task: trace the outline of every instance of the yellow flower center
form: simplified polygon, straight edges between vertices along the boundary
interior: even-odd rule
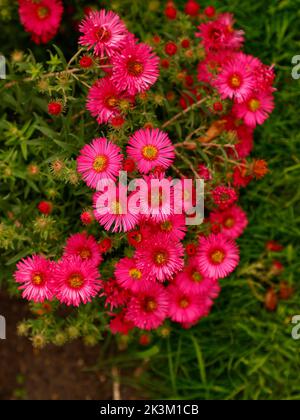
[[[196,273],[195,271],[192,275],[192,279],[197,283],[199,283],[203,280],[203,276],[200,273],[196,271]]]
[[[93,165],[93,169],[98,173],[100,173],[106,170],[108,165],[108,159],[106,156],[102,155],[95,157],[95,159]]]
[[[90,250],[86,248],[84,248],[80,250],[79,255],[82,259],[86,260],[90,259],[92,255]]]
[[[137,61],[129,61],[127,65],[128,73],[133,76],[137,77],[141,75],[143,73],[144,69],[144,68],[143,64]]]
[[[234,74],[230,79],[230,83],[231,87],[235,88],[239,88],[241,86],[242,82],[240,76],[236,74]]]
[[[189,303],[188,299],[184,297],[185,298],[180,299],[179,304],[179,305],[182,309],[186,309],[189,305]]]
[[[225,253],[221,250],[215,250],[211,255],[211,259],[214,264],[220,264],[224,261],[225,257]]]
[[[249,105],[249,109],[253,112],[255,112],[260,109],[261,105],[261,102],[257,99],[251,99],[248,104]]]
[[[146,312],[152,312],[156,310],[157,309],[157,305],[156,301],[152,298],[146,298],[145,303],[145,308]]]
[[[50,15],[50,11],[48,7],[44,6],[41,6],[37,8],[37,14],[38,18],[40,18],[42,20],[46,18]]]
[[[38,273],[34,274],[34,275],[32,279],[32,283],[37,286],[39,286],[43,284],[44,278],[43,280],[43,275],[39,273]]]
[[[111,204],[111,208],[112,214],[116,215],[120,215],[123,214],[123,211],[121,203],[118,201],[116,201]]]
[[[136,268],[132,269],[129,272],[130,277],[136,280],[140,280],[142,277],[142,272]]]
[[[173,226],[171,222],[169,221],[165,221],[167,222],[163,222],[160,226],[162,231],[169,232],[172,230]]]
[[[114,96],[109,96],[105,99],[105,103],[107,107],[113,109],[117,107],[118,103],[118,99]]]
[[[151,161],[156,159],[158,155],[158,151],[157,147],[156,147],[152,145],[146,145],[148,146],[144,146],[142,150],[142,154],[145,159]]]
[[[167,262],[168,258],[168,254],[166,253],[167,252],[161,251],[156,254],[155,253],[154,260],[157,265],[163,265]]]
[[[225,219],[224,223],[223,223],[226,228],[231,228],[235,225],[235,221],[234,218],[230,217],[226,218],[228,219]]]
[[[76,289],[77,289],[81,288],[84,283],[84,279],[82,275],[80,274],[73,274],[69,277],[68,282],[68,284],[71,288]]]

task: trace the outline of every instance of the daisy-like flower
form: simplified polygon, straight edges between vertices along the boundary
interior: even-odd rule
[[[135,259],[131,258],[123,258],[116,264],[115,275],[117,281],[120,286],[133,292],[134,294],[139,292],[145,288],[149,282],[144,278],[143,273],[137,266]]]
[[[168,234],[171,241],[179,241],[183,240],[186,234],[187,230],[186,222],[185,217],[184,215],[171,215],[171,216],[166,219],[166,220],[161,222],[155,226],[154,225],[154,230],[156,227],[158,232],[159,232]]]
[[[183,271],[178,274],[175,279],[175,284],[184,291],[188,293],[195,293],[201,294],[206,296],[214,284],[215,280],[202,273],[199,267],[198,259],[195,257],[189,260],[186,266]]]
[[[102,180],[109,179],[115,180],[119,173],[122,167],[123,156],[121,153],[121,149],[105,138],[95,138],[91,144],[85,145],[77,159],[77,171],[82,175],[83,179],[89,187],[97,189],[97,188]]]
[[[129,303],[126,318],[127,320],[132,322],[137,327],[144,330],[150,330],[155,329],[162,325],[168,314],[169,297],[168,294],[163,286],[152,281],[147,287],[136,296],[132,297]]]
[[[189,324],[197,321],[201,318],[208,315],[210,307],[207,306],[207,300],[200,295],[194,292],[189,293],[174,285],[170,285],[167,289],[169,294],[170,299],[169,308],[169,316],[173,322],[185,323]],[[212,305],[212,301],[210,305]]]
[[[83,261],[79,256],[73,256],[69,257],[65,257],[57,264],[53,273],[53,283],[57,299],[62,303],[64,303],[68,306],[74,306],[78,307],[82,303],[86,304],[99,293],[102,285],[99,273],[93,262],[86,260]]]
[[[226,277],[234,271],[239,262],[239,250],[235,242],[221,234],[215,235],[212,234],[208,237],[200,237],[198,255],[198,261],[201,272],[209,277],[217,279]]]
[[[207,52],[213,51],[226,50],[238,50],[242,47],[244,40],[244,31],[240,30],[236,30],[233,28],[234,22],[233,15],[228,13],[218,15],[220,16],[216,20],[201,24],[198,28],[199,32],[195,35],[202,39],[202,43]]]
[[[67,241],[64,251],[64,257],[73,256],[78,256],[84,261],[88,261],[92,262],[96,267],[102,262],[102,257],[100,253],[98,244],[93,236],[89,236],[85,233],[78,233],[71,236]]]
[[[106,77],[95,82],[91,88],[88,95],[87,104],[87,109],[90,111],[91,115],[97,119],[98,124],[104,124],[110,122],[114,118],[120,116],[119,106],[120,100],[125,98],[125,95],[120,94],[117,90],[115,86],[110,79]]]
[[[216,224],[221,228],[221,233],[225,236],[232,239],[236,239],[242,235],[248,224],[247,214],[238,206],[235,205],[229,209],[222,212],[212,212],[210,215],[210,220],[213,225]]]
[[[128,205],[133,194],[129,195],[128,197],[124,197],[120,194],[118,188],[114,194],[114,191],[109,191],[106,197],[103,198],[103,194],[101,192],[94,194],[93,201],[94,215],[96,219],[107,231],[118,232],[127,232],[134,229],[139,222],[140,216],[135,211],[131,211]]]
[[[217,186],[212,192],[212,197],[215,204],[222,210],[228,209],[230,207],[238,200],[238,197],[236,192],[233,188],[224,186]]]
[[[116,308],[119,308],[127,304],[131,296],[131,293],[127,290],[119,286],[119,285],[115,279],[110,279],[104,282],[103,283],[103,292],[100,296],[105,298],[105,307],[111,306],[110,307],[110,309],[113,310]]]
[[[127,148],[127,152],[130,157],[136,161],[140,173],[146,174],[156,167],[161,167],[167,170],[173,162],[175,158],[174,146],[172,144],[168,134],[158,129],[141,129],[136,132],[131,137]]]
[[[112,81],[120,92],[126,92],[130,95],[135,95],[139,93],[147,91],[157,80],[159,75],[159,58],[154,53],[151,47],[143,43],[137,44],[129,42],[127,46],[120,52],[115,55],[112,60],[113,66]]]
[[[82,35],[79,40],[79,43],[84,46],[88,47],[88,49],[94,49],[95,55],[102,57],[107,56],[113,56],[118,51],[122,49],[125,45],[128,32],[126,27],[118,15],[111,11],[104,10],[94,11],[88,14],[86,18],[81,23],[79,28]]]
[[[233,99],[237,102],[240,103],[246,100],[252,93],[255,86],[255,81],[251,72],[245,68],[244,63],[237,60],[232,60],[225,65],[220,73],[214,83],[220,94],[222,99],[228,98]]]
[[[180,242],[171,242],[169,236],[166,234],[156,234],[151,237],[151,236],[144,240],[140,246],[136,249],[135,258],[137,263],[137,267],[142,270],[147,280],[157,280],[163,282],[172,278],[177,273],[183,269],[184,261],[183,263],[184,249]]]
[[[31,34],[34,42],[38,44],[43,43],[48,43],[56,34],[59,28],[63,12],[62,0],[19,0],[19,13],[21,22],[27,32]]]
[[[17,270],[14,275],[16,282],[22,285],[18,289],[23,290],[22,295],[24,298],[37,303],[52,299],[54,295],[51,281],[54,264],[43,257],[36,255],[24,259],[17,264]]]
[[[245,123],[250,127],[255,128],[257,125],[261,125],[267,120],[274,109],[274,99],[272,94],[267,92],[261,92],[256,94],[252,94],[245,102],[241,103],[235,104],[233,108],[233,113],[239,118],[243,119]]]

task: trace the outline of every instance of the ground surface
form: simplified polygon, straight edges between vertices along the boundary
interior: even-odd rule
[[[66,399],[76,400],[81,399],[112,399],[112,387],[110,379],[100,372],[92,373],[84,371],[95,363],[99,354],[97,349],[84,347],[79,341],[60,348],[49,346],[46,350],[38,351],[33,350],[31,343],[25,338],[21,338],[16,335],[16,326],[26,315],[26,304],[8,299],[5,295],[0,295],[1,307],[1,312],[7,319],[7,340],[0,340],[0,399],[25,399],[38,400],[49,399],[53,400]]]

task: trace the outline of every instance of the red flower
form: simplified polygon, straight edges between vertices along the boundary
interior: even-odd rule
[[[278,304],[278,298],[276,293],[274,289],[272,288],[270,288],[267,292],[265,296],[265,306],[268,311],[272,312],[276,311]]]
[[[93,65],[93,61],[91,57],[87,56],[83,56],[80,60],[79,62],[80,66],[80,67],[84,68],[88,68],[92,66]]]
[[[209,6],[205,8],[204,12],[206,16],[210,18],[214,17],[214,16],[216,12],[215,7],[213,6]]]
[[[38,205],[38,207],[37,207],[40,212],[45,215],[48,215],[52,213],[53,207],[52,203],[44,201],[41,201]]]
[[[284,248],[283,246],[275,241],[271,240],[266,243],[266,248],[268,251],[275,252],[281,252]]]
[[[63,108],[61,103],[59,102],[50,102],[48,105],[48,111],[50,115],[52,115],[56,116],[61,114]]]
[[[112,246],[112,240],[110,238],[106,238],[101,241],[100,240],[99,247],[99,251],[102,253],[106,253],[111,250]]]
[[[136,165],[134,160],[129,158],[128,158],[124,161],[123,168],[124,170],[130,173],[134,172],[136,168]]]
[[[89,225],[93,222],[94,218],[91,212],[89,211],[84,211],[81,215],[80,217],[81,221],[84,225]]]
[[[170,42],[167,43],[165,47],[165,51],[167,55],[172,56],[176,54],[178,49],[176,44],[175,43],[170,41]]]
[[[172,5],[168,6],[167,6],[165,10],[165,15],[168,19],[173,20],[175,20],[177,16],[177,12],[176,8]]]
[[[293,287],[290,286],[287,282],[283,281],[280,283],[280,287],[279,296],[281,300],[288,300],[293,295],[295,291]]]
[[[213,105],[213,107],[214,111],[218,112],[222,112],[223,110],[223,104],[220,102],[215,102]]]
[[[110,122],[113,127],[115,128],[119,128],[123,126],[125,122],[125,119],[121,116],[117,115],[114,117],[112,117]]]
[[[190,41],[189,39],[186,39],[182,40],[181,44],[182,48],[189,48],[190,46]]]
[[[162,68],[167,69],[170,67],[170,63],[168,59],[161,59],[161,60],[160,64]]]
[[[200,9],[200,5],[194,0],[188,0],[188,1],[185,6],[185,13],[190,16],[194,17],[198,15]]]
[[[142,241],[143,237],[140,231],[132,231],[127,234],[127,238],[130,245],[134,247],[138,247]]]
[[[196,245],[192,244],[187,244],[186,247],[186,252],[188,256],[195,256],[197,253],[197,249]]]

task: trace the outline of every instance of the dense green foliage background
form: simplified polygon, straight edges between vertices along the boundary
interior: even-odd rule
[[[300,174],[300,135],[298,103],[300,96],[300,83],[291,77],[291,58],[299,53],[300,45],[299,38],[300,0],[264,1],[253,2],[249,0],[226,0],[210,2],[201,1],[202,6],[211,3],[220,10],[233,12],[240,27],[246,31],[246,51],[261,58],[266,63],[275,63],[278,75],[276,101],[276,109],[269,121],[261,128],[256,131],[256,143],[254,155],[268,160],[271,172],[264,180],[252,185],[247,189],[241,202],[250,217],[250,226],[241,241],[242,261],[240,272],[223,282],[223,291],[210,316],[193,329],[185,331],[181,329],[173,330],[169,338],[142,351],[138,348],[131,347],[120,355],[108,356],[106,349],[101,349],[101,363],[96,367],[106,368],[111,364],[127,369],[140,364],[144,366],[142,375],[138,378],[122,375],[123,381],[142,389],[149,395],[159,398],[238,399],[300,399],[300,384],[298,372],[300,364],[300,342],[292,341],[290,317],[300,313],[300,289],[299,285],[300,253],[299,243],[300,231],[300,192],[298,186]],[[253,269],[252,264],[261,259],[266,242],[270,239],[276,239],[284,245],[285,249],[280,258],[285,265],[284,278],[295,286],[297,292],[289,302],[281,302],[277,311],[269,313],[249,288],[249,278]],[[129,29],[138,34],[143,38],[150,28],[155,34],[155,22],[140,19],[145,13],[148,3],[141,0],[130,1],[130,14]],[[21,27],[16,28],[16,39],[7,41],[7,25],[0,34],[1,52],[11,51],[11,47],[20,48],[27,41]],[[129,2],[120,0],[118,10],[121,15],[126,17]],[[263,283],[264,269],[255,280],[257,289],[263,293],[264,288],[259,282],[259,278]],[[62,47],[65,40],[61,37],[56,43]],[[44,56],[39,48],[35,48],[38,55]],[[65,49],[72,51],[72,41]],[[185,3],[177,0],[178,5]]]

